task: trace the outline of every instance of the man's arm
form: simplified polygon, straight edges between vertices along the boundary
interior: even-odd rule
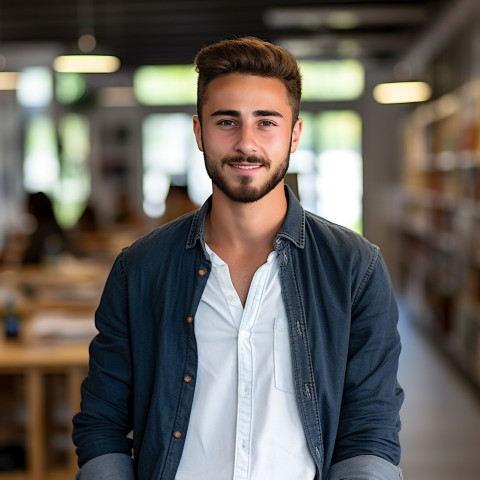
[[[77,448],[78,462],[80,467],[97,457],[113,453],[121,454],[128,459],[131,455],[132,441],[127,435],[132,429],[132,373],[126,287],[122,267],[122,256],[120,255],[113,266],[106,283],[95,319],[99,333],[93,340],[90,346],[89,374],[82,384],[81,410],[73,419],[73,440]]]
[[[396,467],[400,460],[400,447],[398,433],[400,429],[399,411],[403,401],[404,394],[397,381],[398,360],[401,348],[399,335],[397,330],[398,310],[393,290],[384,261],[379,253],[367,270],[357,289],[354,293],[348,356],[340,418],[330,476],[331,480],[347,478],[353,480],[373,479],[390,480],[401,478],[400,470]]]

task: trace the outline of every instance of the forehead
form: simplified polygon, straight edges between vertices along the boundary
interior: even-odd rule
[[[280,79],[269,77],[264,77],[256,75],[232,73],[218,77],[211,81],[207,87],[204,108],[215,110],[219,108],[234,108],[237,110],[250,107],[255,109],[264,108],[290,109],[290,105],[288,99],[287,89]]]

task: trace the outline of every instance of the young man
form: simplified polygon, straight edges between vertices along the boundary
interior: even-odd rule
[[[194,133],[213,184],[213,195],[199,211],[171,222],[134,243],[119,255],[109,276],[96,317],[99,334],[92,342],[89,374],[82,386],[82,411],[75,416],[73,436],[79,459],[79,479],[274,480],[400,479],[399,414],[403,393],[396,380],[400,342],[396,327],[397,309],[390,281],[379,250],[360,236],[305,211],[283,182],[291,154],[297,148],[303,123],[298,116],[302,82],[296,61],[286,50],[254,38],[222,41],[201,50],[196,58],[198,77],[198,116],[194,117]]]

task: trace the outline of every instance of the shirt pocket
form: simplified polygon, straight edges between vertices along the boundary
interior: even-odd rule
[[[287,318],[281,317],[276,317],[274,324],[274,374],[275,388],[287,393],[293,394],[295,393],[294,384],[292,362]]]

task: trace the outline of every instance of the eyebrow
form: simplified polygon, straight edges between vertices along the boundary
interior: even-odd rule
[[[272,110],[257,110],[253,113],[255,117],[278,117],[283,118],[283,115],[276,111]],[[211,117],[222,116],[229,116],[237,118],[241,117],[240,112],[234,110],[217,110],[211,114]]]

